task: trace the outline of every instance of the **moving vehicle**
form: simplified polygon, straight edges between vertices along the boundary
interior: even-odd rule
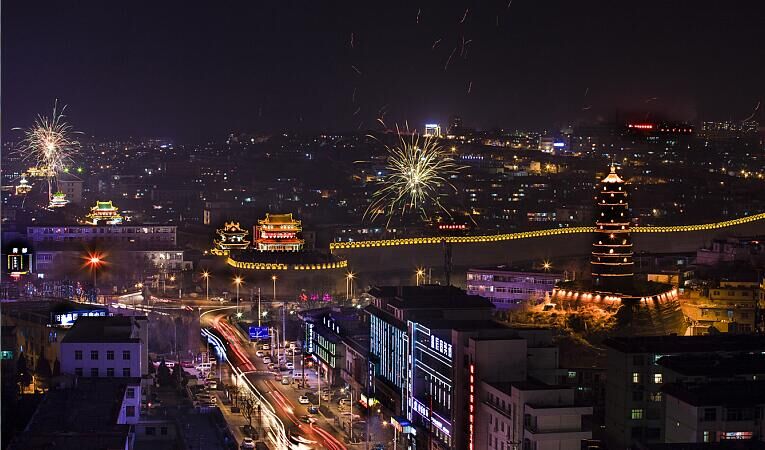
[[[312,423],[316,422],[316,419],[308,415],[304,415],[300,417],[300,420],[305,423]]]
[[[251,449],[255,449],[255,443],[253,439],[248,437],[245,437],[242,441],[240,447],[240,449],[247,450]]]
[[[298,398],[298,402],[301,404],[309,404],[310,402],[307,396],[303,395]]]
[[[207,363],[201,363],[197,364],[195,368],[199,371],[202,372],[208,372],[211,370],[212,366],[213,365],[209,362],[205,362]],[[169,364],[167,368],[170,368]]]

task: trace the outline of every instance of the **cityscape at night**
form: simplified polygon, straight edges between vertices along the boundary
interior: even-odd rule
[[[684,450],[765,449],[765,58],[765,2],[731,2],[465,0],[401,2],[115,2],[38,0],[4,3],[0,15],[0,208],[1,450],[267,450]]]

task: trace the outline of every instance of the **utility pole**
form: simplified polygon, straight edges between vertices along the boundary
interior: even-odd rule
[[[258,327],[261,327],[261,320],[262,316],[261,309],[261,290],[259,286],[258,288]]]

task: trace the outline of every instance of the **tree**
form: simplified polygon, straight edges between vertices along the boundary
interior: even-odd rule
[[[258,401],[252,393],[243,389],[242,389],[240,393],[240,399],[239,404],[240,410],[242,414],[248,421],[248,429],[252,429],[252,419],[258,405]]]
[[[180,364],[176,364],[173,369],[172,373],[172,377],[171,383],[176,386],[181,386],[183,378],[183,371]]]
[[[28,362],[25,353],[21,352],[18,359],[17,364],[17,382],[22,390],[32,382],[32,376],[31,372],[28,367]]]
[[[171,374],[169,369],[166,364],[164,358],[161,361],[161,362],[157,371],[157,379],[160,386],[169,386],[172,382],[171,378]]]
[[[56,377],[61,375],[61,371],[60,362],[58,359],[55,359],[53,366],[53,370],[52,374],[55,378]]]

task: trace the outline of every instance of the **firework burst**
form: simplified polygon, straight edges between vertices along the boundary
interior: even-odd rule
[[[364,217],[370,217],[373,222],[378,216],[384,215],[388,217],[388,224],[394,215],[398,213],[402,215],[410,211],[420,212],[423,217],[427,217],[426,206],[434,206],[449,214],[440,202],[439,195],[445,187],[456,192],[456,188],[448,181],[448,177],[456,173],[463,168],[457,165],[444,147],[435,138],[428,136],[422,138],[415,132],[408,136],[397,129],[399,141],[395,147],[386,146],[388,152],[387,175],[379,182],[380,187],[373,195],[373,200],[365,212]]]
[[[52,185],[58,174],[64,171],[79,147],[79,142],[72,137],[75,133],[71,127],[64,119],[65,106],[59,110],[56,100],[51,116],[38,115],[32,127],[24,130],[25,136],[19,151],[25,161],[32,161],[34,165],[48,180],[48,196],[52,198]]]

